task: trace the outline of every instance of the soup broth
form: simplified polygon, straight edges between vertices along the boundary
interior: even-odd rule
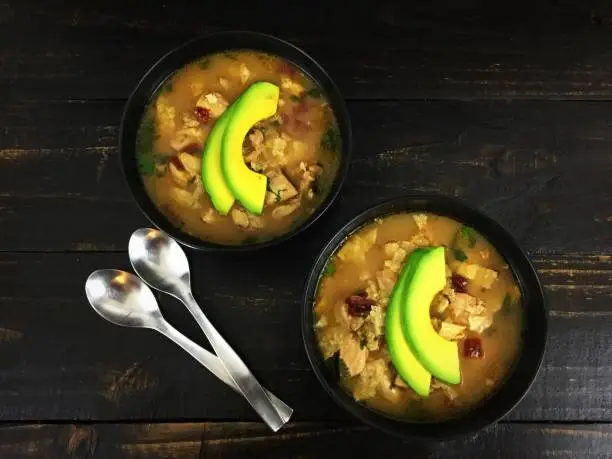
[[[520,291],[509,267],[493,246],[474,230],[446,217],[429,214],[403,213],[380,218],[350,236],[330,261],[320,282],[315,306],[316,334],[320,349],[328,364],[336,371],[341,385],[354,399],[390,416],[420,421],[434,421],[454,417],[478,404],[500,386],[512,368],[520,349],[522,326],[522,307]],[[453,386],[432,378],[429,396],[421,397],[404,382],[393,365],[385,339],[385,316],[391,294],[399,275],[412,250],[427,246],[445,246],[447,285],[431,302],[430,313],[433,328],[444,338],[458,343],[461,383]]]
[[[327,195],[337,172],[340,152],[340,137],[335,118],[324,92],[314,81],[289,62],[275,56],[248,50],[239,50],[207,56],[180,69],[161,87],[151,102],[142,121],[137,140],[137,154],[144,186],[156,206],[172,223],[186,232],[207,241],[229,245],[266,241],[286,233],[308,218]],[[246,137],[243,146],[243,159],[248,168],[267,177],[267,190],[263,213],[255,216],[236,201],[226,216],[215,210],[201,180],[201,155],[209,134],[217,119],[252,84],[261,80],[275,84],[281,89],[276,114],[255,124]]]

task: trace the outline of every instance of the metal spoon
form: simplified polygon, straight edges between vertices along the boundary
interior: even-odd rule
[[[190,282],[190,273],[187,257],[177,242],[158,230],[147,228],[142,228],[135,231],[130,238],[128,249],[130,261],[135,271],[149,286],[175,297],[185,305],[209,340],[212,347],[229,374],[248,401],[270,427],[274,431],[278,430],[284,423],[276,410],[267,394],[246,365],[215,328],[205,315],[195,300],[191,291]]]
[[[229,375],[220,360],[213,354],[198,345],[186,337],[168,323],[162,315],[152,291],[141,279],[127,272],[113,269],[106,269],[93,272],[88,278],[85,285],[85,289],[88,300],[95,311],[106,320],[119,326],[148,328],[159,332],[177,344],[193,357],[218,378],[239,393],[240,389]],[[292,414],[293,410],[272,394],[266,391],[284,423],[288,421]]]

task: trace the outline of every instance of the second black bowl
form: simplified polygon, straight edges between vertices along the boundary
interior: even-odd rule
[[[439,197],[406,197],[380,204],[365,211],[346,224],[326,245],[318,257],[307,281],[302,314],[302,330],[304,343],[308,357],[317,377],[330,396],[344,409],[364,422],[388,433],[404,437],[446,438],[479,430],[509,413],[528,391],[539,370],[544,354],[547,336],[547,317],[545,297],[537,273],[527,257],[509,233],[497,223],[482,213],[456,200]],[[401,212],[426,212],[449,217],[472,227],[492,244],[507,262],[518,283],[523,301],[523,326],[522,347],[514,369],[494,394],[472,409],[459,417],[438,422],[419,423],[390,418],[355,401],[340,387],[326,369],[323,358],[318,347],[314,327],[314,305],[320,280],[329,260],[348,236],[376,218]]]
[[[330,76],[315,60],[300,49],[285,41],[271,36],[253,32],[233,31],[204,36],[186,43],[167,53],[142,78],[128,100],[122,119],[119,137],[119,147],[121,163],[128,185],[140,209],[155,226],[186,246],[198,249],[234,252],[264,248],[287,240],[302,232],[318,219],[331,204],[338,194],[348,172],[352,147],[352,136],[349,115],[342,97]],[[136,152],[136,139],[140,123],[148,104],[156,92],[171,75],[183,66],[201,57],[225,51],[245,49],[259,51],[278,56],[294,64],[320,86],[324,91],[336,118],[340,132],[341,144],[340,161],[335,179],[328,194],[312,214],[297,227],[274,239],[256,243],[240,245],[225,245],[209,242],[193,236],[172,225],[155,205],[144,188],[138,167]]]

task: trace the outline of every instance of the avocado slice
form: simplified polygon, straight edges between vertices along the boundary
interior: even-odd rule
[[[429,247],[415,250],[409,257],[407,264],[409,271],[404,286],[400,319],[401,325],[404,335],[414,350],[419,362],[435,377],[449,384],[459,384],[461,380],[458,344],[443,338],[436,332],[431,323],[430,314],[430,305],[435,295],[444,288],[446,283],[444,247]]]
[[[231,113],[222,139],[221,156],[221,168],[228,187],[232,193],[249,212],[256,214],[262,214],[267,186],[267,177],[251,170],[244,162],[242,147],[246,135],[254,124],[275,114],[277,110],[279,91],[278,86],[268,82],[255,82],[232,104]]]
[[[203,186],[210,197],[214,207],[220,214],[225,215],[229,212],[235,200],[234,196],[228,186],[223,175],[221,165],[221,149],[223,136],[229,119],[231,117],[232,107],[229,107],[218,119],[211,130],[204,148],[202,157],[201,172]]]
[[[386,339],[392,363],[403,380],[419,395],[426,398],[429,394],[431,379],[431,375],[418,360],[403,334],[400,319],[400,313],[406,282],[408,278],[412,276],[416,263],[406,264],[406,265],[394,287],[389,304],[386,317]]]

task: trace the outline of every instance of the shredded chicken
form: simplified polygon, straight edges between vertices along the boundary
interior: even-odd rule
[[[449,306],[450,302],[448,298],[442,293],[438,293],[434,298],[431,305],[431,309],[432,313],[439,315],[443,314]]]
[[[299,96],[304,92],[304,87],[287,76],[281,76],[281,87],[288,92],[293,95]]]
[[[355,317],[348,314],[348,305],[343,301],[338,301],[334,307],[334,315],[336,319],[337,323],[341,324],[345,326],[352,331],[358,330],[365,322],[365,318],[361,317]]]
[[[193,144],[197,144],[202,145],[204,140],[204,132],[200,128],[192,127],[188,127],[186,128],[182,128],[176,132],[174,136],[170,139],[170,145],[175,151],[180,152],[185,151],[186,148]]]
[[[469,316],[484,315],[486,311],[482,301],[466,293],[455,293],[454,297],[450,301],[449,307],[450,317],[456,324],[464,325],[468,325]]]
[[[472,284],[485,289],[490,289],[493,283],[498,277],[498,272],[474,263],[460,262],[455,262],[450,267],[458,274],[472,281]]]
[[[279,170],[272,170],[266,173],[266,174],[269,179],[268,186],[274,197],[272,203],[279,203],[284,202],[298,195],[298,193],[296,189],[286,176]]]
[[[322,330],[319,341],[319,346],[321,350],[322,354],[325,359],[332,357],[335,353],[339,351],[341,343],[345,340],[350,332],[344,326],[332,326]]]
[[[455,389],[444,383],[434,378],[433,377],[431,384],[432,390],[441,390],[451,402],[457,400],[458,394]]]
[[[170,134],[174,131],[175,127],[175,122],[176,110],[168,101],[166,96],[162,95],[157,99],[156,106],[156,124],[160,135],[166,135]]]
[[[426,229],[428,217],[426,214],[419,213],[415,213],[414,215],[413,213],[413,218],[415,221],[419,230],[423,230]]]
[[[199,197],[198,193],[193,193],[181,188],[171,188],[170,195],[171,199],[176,203],[181,206],[191,208],[196,208],[200,206]]]
[[[357,338],[356,338],[351,334],[345,338],[340,346],[340,357],[350,377],[356,376],[362,372],[365,367],[368,354],[368,349],[362,348]]]
[[[462,339],[466,336],[466,327],[464,326],[455,324],[447,320],[441,322],[440,327],[438,332],[440,336],[448,340],[456,341]]]
[[[353,393],[356,400],[363,400],[371,398],[375,396],[379,387],[382,385],[390,385],[391,377],[391,373],[387,361],[382,358],[368,361],[354,386]]]
[[[398,248],[393,254],[390,260],[386,260],[384,263],[385,268],[387,268],[396,273],[400,272],[404,261],[407,255],[407,251],[402,248]]]
[[[275,219],[280,219],[285,217],[291,214],[297,210],[300,206],[300,201],[296,199],[291,200],[293,201],[289,201],[285,204],[278,206],[272,210],[272,217]]]
[[[385,269],[376,272],[376,278],[378,286],[380,298],[387,298],[391,293],[397,279],[397,274],[389,269]]]
[[[227,89],[230,87],[230,83],[229,83],[228,79],[221,77],[218,80],[220,85],[225,89]]]
[[[200,217],[203,222],[210,224],[214,223],[217,220],[218,214],[213,208],[208,208],[206,211],[202,212],[201,217]]]
[[[238,226],[245,229],[249,227],[250,223],[249,224],[249,219],[247,213],[241,209],[235,208],[231,210],[231,217],[233,222]]]
[[[208,110],[212,118],[218,118],[226,109],[228,105],[228,101],[221,94],[217,92],[209,92],[200,96],[196,103],[196,107],[200,107]]]
[[[240,76],[241,83],[244,84],[249,80],[251,73],[249,69],[246,64],[242,63],[241,63],[239,68]]]

